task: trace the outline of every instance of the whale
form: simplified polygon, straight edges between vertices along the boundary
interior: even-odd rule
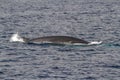
[[[89,42],[85,40],[74,37],[68,36],[47,36],[35,38],[29,39],[31,38],[21,37],[18,33],[18,32],[14,34],[13,34],[10,39],[10,42],[17,42],[30,43],[38,43],[42,44],[47,43],[60,44],[66,44],[79,45],[84,44],[82,45],[86,44],[85,45],[97,44],[101,44],[103,42],[101,41],[97,42],[99,41]]]

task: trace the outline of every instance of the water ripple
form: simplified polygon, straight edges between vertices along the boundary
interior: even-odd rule
[[[0,57],[0,80],[119,80],[120,76],[120,72],[119,71],[120,67],[119,62],[120,64],[120,40],[119,42],[120,32],[119,28],[120,26],[120,17],[119,19],[120,11],[120,1],[118,0],[80,0],[0,0]],[[103,43],[99,45],[92,45],[76,46],[70,45],[46,44],[20,43],[16,42],[14,43],[10,43],[9,40],[12,34],[17,32],[20,33],[22,37],[26,37],[31,39],[43,36],[49,36],[60,35],[71,36],[83,39],[87,41],[103,41]]]

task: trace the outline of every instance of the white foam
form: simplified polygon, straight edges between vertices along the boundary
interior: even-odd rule
[[[10,39],[10,42],[24,42],[23,38],[18,34],[18,32],[14,34],[13,34]]]
[[[102,43],[102,41],[92,41],[94,42],[90,42],[89,45],[97,45]]]

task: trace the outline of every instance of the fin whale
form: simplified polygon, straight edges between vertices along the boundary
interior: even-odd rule
[[[68,36],[44,36],[46,37],[34,38],[36,39],[31,39],[30,42],[44,42],[57,43],[62,43],[60,44],[65,43],[72,43],[70,44],[75,43],[81,43],[86,44],[90,43],[84,40],[72,37]]]
[[[10,42],[18,42],[31,43],[49,43],[62,44],[99,44],[103,42],[99,41],[101,42],[89,42],[78,38],[67,36],[48,36],[42,37],[31,39],[23,37],[21,37],[17,32],[15,35],[14,33],[10,39]]]

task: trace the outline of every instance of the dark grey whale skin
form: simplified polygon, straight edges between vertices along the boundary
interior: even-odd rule
[[[90,43],[86,41],[78,38],[67,36],[47,36],[43,37],[31,39],[24,38],[24,41],[28,43],[42,43],[46,42],[55,43],[61,44],[68,43],[74,44],[75,43],[87,44]]]

